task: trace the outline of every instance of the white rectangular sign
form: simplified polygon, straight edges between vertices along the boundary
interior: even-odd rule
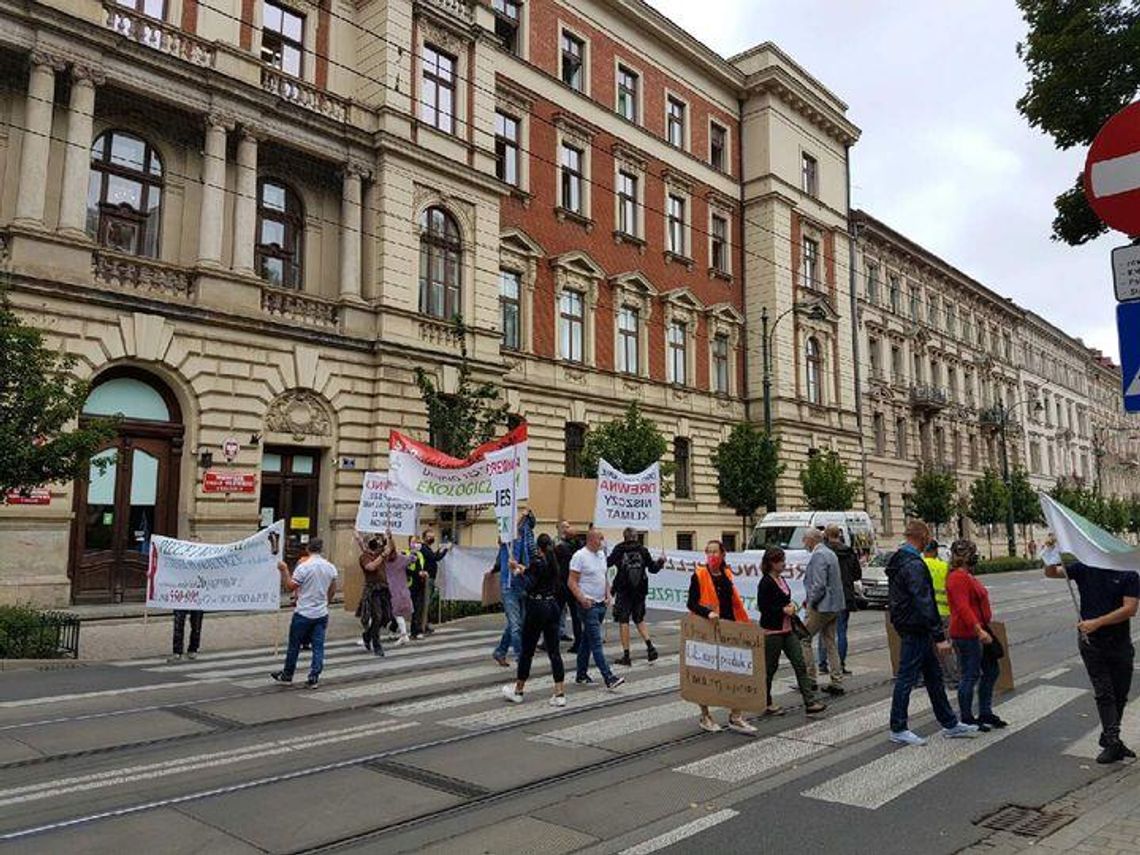
[[[509,543],[514,538],[514,522],[518,514],[519,481],[522,467],[518,445],[513,445],[501,450],[487,453],[485,460],[490,481],[499,539],[502,543]]]
[[[493,493],[485,458],[488,454],[514,447],[519,462],[518,499],[527,499],[529,486],[527,442],[523,431],[517,434],[523,438],[517,442],[503,442],[502,448],[484,451],[464,460],[450,458],[427,445],[413,441],[393,430],[390,437],[389,458],[389,475],[396,493],[407,500],[430,506],[449,505],[493,505]]]
[[[240,541],[227,544],[207,544],[154,535],[151,542],[146,603],[147,607],[209,611],[265,611],[278,609],[280,605],[280,574],[277,566],[283,555],[284,521],[280,521]]]
[[[401,498],[394,494],[391,483],[386,472],[365,472],[355,524],[356,530],[362,533],[374,533],[390,531],[395,534],[406,535],[416,535],[417,517],[417,507],[415,503]]]
[[[599,460],[594,525],[600,528],[623,528],[627,526],[646,531],[660,531],[662,527],[661,516],[660,463],[655,463],[640,473],[626,474],[619,471],[603,459]]]
[[[1114,283],[1116,299],[1121,302],[1136,300],[1140,300],[1140,243],[1116,248],[1112,252],[1112,262]]]

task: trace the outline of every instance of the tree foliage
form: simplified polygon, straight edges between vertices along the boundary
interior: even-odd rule
[[[912,481],[912,513],[934,527],[936,534],[939,527],[953,519],[957,507],[956,498],[957,484],[953,473],[939,467],[926,466],[919,469]]]
[[[1005,521],[1009,497],[1007,489],[1001,478],[993,470],[988,470],[971,484],[968,508],[968,515],[976,524],[988,526]]]
[[[1140,90],[1140,0],[1016,0],[1029,29],[1025,40],[1016,48],[1030,75],[1026,91],[1016,105],[1029,124],[1049,134],[1060,149],[1089,144],[1107,119],[1132,101]],[[1091,212],[1080,188],[1071,188],[1056,199],[1057,216],[1053,225],[1053,239],[1076,245],[1088,241],[1106,230]]]
[[[851,509],[860,487],[860,482],[856,479],[851,478],[845,465],[837,452],[829,450],[812,455],[799,476],[804,493],[805,501],[809,509],[820,511],[841,511]]]
[[[73,377],[76,358],[46,345],[41,331],[23,323],[10,306],[6,296],[0,293],[0,404],[0,504],[9,491],[25,491],[51,483],[87,477],[92,456],[116,431],[115,419],[87,420],[82,426],[67,428],[78,418],[89,391],[89,384]]]
[[[1043,524],[1044,520],[1036,490],[1032,486],[1029,480],[1028,474],[1023,467],[1018,466],[1011,471],[1009,493],[1013,511],[1013,517],[1015,524],[1023,526]]]
[[[454,393],[443,392],[432,377],[420,367],[415,370],[415,380],[425,404],[433,447],[454,457],[464,458],[480,445],[492,439],[507,420],[508,405],[499,401],[499,389],[492,382],[476,382],[472,374],[468,357],[466,327],[461,316],[456,315],[453,322],[460,345],[460,360],[457,385]]]
[[[718,494],[722,502],[732,508],[742,519],[742,526],[746,526],[747,520],[762,506],[770,507],[775,504],[776,481],[785,468],[779,461],[779,441],[770,437],[752,423],[741,423],[734,426],[728,438],[718,445],[712,456],[712,464],[718,475]]]
[[[671,490],[669,480],[676,469],[672,462],[662,460],[668,448],[667,440],[655,423],[643,414],[637,402],[632,401],[622,416],[590,430],[586,437],[582,454],[582,467],[587,477],[597,477],[598,460],[603,458],[620,471],[627,473],[640,472],[661,460],[662,494],[667,495]]]

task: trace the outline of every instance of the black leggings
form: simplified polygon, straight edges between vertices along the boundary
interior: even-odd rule
[[[564,682],[565,672],[559,646],[561,611],[558,601],[553,598],[527,598],[522,635],[522,650],[517,663],[517,679],[524,682],[529,678],[532,661],[540,635],[544,638],[546,649],[551,665],[554,683]]]

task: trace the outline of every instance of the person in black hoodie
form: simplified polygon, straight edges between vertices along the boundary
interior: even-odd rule
[[[526,682],[530,675],[532,661],[540,636],[546,640],[546,651],[551,664],[554,689],[550,704],[556,707],[565,706],[564,682],[565,672],[558,644],[558,636],[561,611],[558,591],[560,586],[557,561],[551,537],[544,533],[537,538],[537,549],[525,566],[511,557],[509,564],[511,575],[521,577],[526,593],[526,604],[522,634],[522,649],[518,660],[516,682],[502,687],[503,698],[512,703],[521,703]]]
[[[646,603],[648,591],[648,573],[657,573],[663,568],[665,561],[664,554],[654,561],[648,549],[639,542],[636,531],[628,526],[623,532],[623,541],[615,546],[608,558],[608,566],[618,568],[611,587],[614,595],[613,619],[618,624],[623,655],[615,664],[631,667],[629,625],[632,620],[646,645],[648,662],[653,663],[658,657],[658,653],[651,640],[645,619]]]
[[[931,575],[922,557],[922,551],[932,538],[928,525],[919,518],[908,523],[905,531],[906,541],[891,557],[885,570],[888,578],[890,620],[900,639],[899,664],[894,686],[890,716],[890,742],[903,745],[924,745],[927,740],[908,729],[908,710],[911,691],[921,672],[933,710],[946,738],[976,737],[979,731],[976,726],[959,722],[948,700],[936,648],[943,652],[950,648],[937,607]]]
[[[562,607],[569,612],[572,628],[573,642],[568,652],[576,655],[582,634],[582,623],[576,599],[570,595],[568,586],[571,558],[584,544],[584,539],[579,536],[569,521],[562,520],[559,524],[559,540],[554,549],[559,575],[559,596]]]
[[[848,647],[847,634],[850,612],[855,609],[856,598],[854,582],[862,578],[862,567],[853,549],[844,542],[843,531],[838,525],[830,524],[825,528],[825,537],[827,544],[835,554],[839,563],[846,608],[839,612],[837,620],[837,645],[841,661],[841,669],[845,675],[851,674],[846,665]],[[821,637],[818,652],[818,665],[820,673],[828,673],[829,667],[826,649]]]

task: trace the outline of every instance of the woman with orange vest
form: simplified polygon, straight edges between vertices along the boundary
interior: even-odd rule
[[[732,573],[725,560],[725,552],[722,542],[710,539],[705,548],[706,562],[697,566],[690,583],[687,604],[688,610],[694,614],[714,621],[723,620],[747,622],[749,619],[741,598],[732,580]],[[738,732],[752,734],[757,729],[745,720],[741,710],[732,709],[729,716],[728,727]],[[715,733],[723,728],[713,719],[707,706],[702,704],[700,708],[700,728]]]

